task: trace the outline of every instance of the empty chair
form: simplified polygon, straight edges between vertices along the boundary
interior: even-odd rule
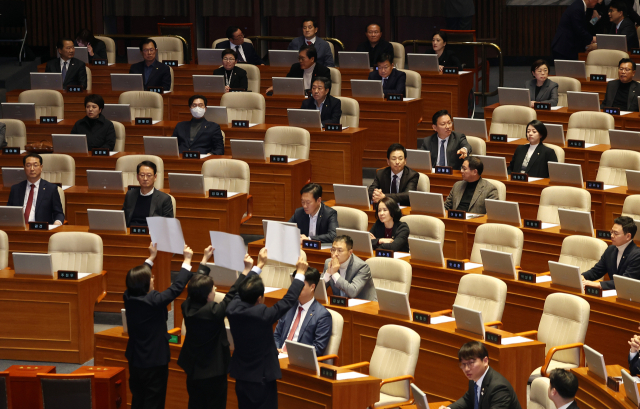
[[[304,159],[309,159],[310,141],[310,134],[308,130],[296,127],[282,126],[276,126],[268,129],[265,134],[265,155],[267,159],[272,155],[287,155],[289,158]]]
[[[330,95],[337,97],[341,96],[341,89],[342,79],[340,71],[336,68],[332,67],[326,67],[330,69],[331,79],[331,86]],[[332,43],[327,43],[330,44]]]
[[[334,206],[331,208],[337,212],[338,224],[341,228],[363,231],[368,231],[368,216],[364,211],[348,207],[338,206]]]
[[[460,306],[476,310],[482,312],[483,323],[491,323],[497,321],[501,321],[506,300],[507,291],[507,287],[506,283],[497,278],[485,275],[471,274],[463,276],[460,280],[457,294],[453,305]]]
[[[164,101],[162,95],[154,92],[144,91],[126,91],[120,95],[118,104],[130,104],[131,116],[132,118],[141,117],[151,117],[153,121],[162,121],[164,114]]]
[[[403,69],[398,69],[406,74],[406,98],[421,98],[422,82],[422,78],[419,73],[415,71]]]
[[[339,366],[339,360],[338,353],[343,332],[344,323],[344,319],[340,313],[331,309],[327,309],[332,317],[332,330],[330,338],[324,352],[324,356],[318,357],[318,361],[325,362],[331,365]],[[321,279],[321,281],[319,285],[323,284]]]
[[[559,146],[552,144],[543,144],[544,146],[554,150],[555,153],[557,158],[558,163],[564,163],[565,161],[565,154],[564,149]]]
[[[92,89],[92,74],[91,69],[87,66],[85,66],[86,70],[87,84],[86,91],[91,91]]]
[[[486,141],[481,138],[467,135],[466,138],[468,142],[472,149],[472,153],[475,155],[486,155]]]
[[[123,156],[117,159],[115,169],[117,171],[122,171],[123,181],[124,186],[128,186],[132,185],[139,186],[139,183],[137,179],[137,165],[144,161],[150,161],[156,164],[157,170],[156,174],[157,176],[154,186],[157,189],[164,189],[164,165],[163,161],[160,157],[152,155],[126,155],[128,156]]]
[[[73,407],[75,409],[93,409],[97,408],[96,401],[96,392],[94,374],[46,374],[42,373],[36,375],[40,383],[39,395],[38,400],[40,409],[59,408]]]
[[[161,62],[165,60],[177,60],[179,65],[184,63],[184,56],[183,43],[178,37],[162,36],[158,37],[149,37],[156,42],[157,46],[157,60]]]
[[[48,253],[52,255],[52,262],[54,271],[63,270],[77,271],[81,273],[101,273],[103,269],[103,243],[101,238],[98,234],[83,232],[60,232],[52,235],[49,240],[48,249]]]
[[[617,50],[599,49],[598,50],[594,50],[588,53],[585,65],[587,79],[592,74],[605,74],[607,78],[618,78],[618,62],[624,58],[629,58],[629,55],[625,52]]]
[[[230,159],[212,159],[204,162],[200,171],[204,177],[205,188],[206,192],[210,189],[221,189],[233,192],[249,193],[250,185],[250,170],[248,165],[245,161]]]
[[[116,48],[115,41],[112,39],[108,37],[102,36],[95,36],[95,38],[100,40],[104,42],[106,46],[107,54],[107,59],[109,64],[115,64],[116,62]]]
[[[541,377],[536,379],[531,383],[530,396],[530,400],[527,405],[527,409],[556,409],[555,403],[549,399],[548,394],[550,385],[549,378]]]
[[[579,80],[574,78],[561,76],[549,76],[548,79],[558,84],[558,106],[568,106],[567,97],[567,91],[581,92],[581,84]]]
[[[260,71],[258,67],[254,65],[245,63],[238,63],[238,67],[243,69],[247,72],[248,86],[248,91],[255,93],[260,93],[260,88],[261,76]]]
[[[424,215],[408,215],[403,217],[399,220],[408,224],[410,231],[409,238],[416,238],[436,241],[440,242],[441,249],[443,247],[445,235],[445,225],[443,221],[435,217]]]
[[[75,186],[75,161],[72,156],[65,154],[48,154],[43,156],[43,164],[41,176],[44,179],[52,183],[60,183],[64,186]]]
[[[476,263],[482,263],[480,250],[484,249],[512,253],[515,266],[520,266],[521,257],[523,248],[523,233],[519,228],[505,224],[493,223],[486,223],[479,226],[476,230],[474,241],[470,258],[470,261]]]
[[[409,295],[412,277],[412,268],[410,264],[404,260],[380,257],[366,259],[366,263],[370,266],[371,274],[375,288],[381,288],[405,293]]]
[[[126,144],[126,129],[122,123],[116,121],[112,121],[115,131],[116,136],[116,140],[114,148],[114,151],[119,152],[124,152]]]
[[[0,271],[8,266],[9,244],[8,237],[7,233],[1,230],[0,231]]]
[[[429,178],[426,174],[422,173],[419,172],[419,180],[417,186],[417,191],[424,192],[430,192],[430,182]]]
[[[297,266],[269,259],[264,266],[260,275],[263,281],[265,287],[288,288],[291,284],[292,274],[296,269]],[[307,258],[306,253],[302,250],[300,250],[300,255],[306,262]]]
[[[55,116],[59,119],[64,119],[64,100],[62,95],[59,91],[53,90],[46,90],[43,89],[39,90],[28,90],[21,92],[18,98],[19,103],[35,103],[36,119],[38,119],[42,116]]]
[[[635,220],[640,220],[640,195],[630,195],[625,198],[623,205],[621,216],[627,216],[632,218]]]
[[[396,42],[389,42],[393,47],[394,54],[394,58],[393,63],[397,69],[403,70],[405,66],[405,50],[404,46],[400,43]],[[406,97],[409,97],[408,92]],[[407,82],[409,80],[407,76]]]
[[[486,178],[482,178],[485,180],[489,182],[494,186],[495,186],[498,192],[498,200],[505,201],[506,199],[506,187],[504,183],[500,181],[492,179]]]
[[[14,119],[0,119],[0,123],[4,123],[6,126],[5,136],[5,140],[7,143],[7,147],[19,147],[23,150],[27,142],[26,129],[25,123],[20,120]]]
[[[335,97],[341,101],[342,117],[341,115],[340,123],[344,126],[355,127],[355,128],[359,127],[359,105],[358,101],[352,98],[346,97]]]
[[[526,127],[528,123],[537,118],[536,112],[532,108],[512,105],[498,106],[493,112],[489,134],[506,134],[510,138],[526,138]]]
[[[583,140],[587,143],[602,144],[610,144],[609,135],[609,129],[615,129],[615,124],[613,116],[609,114],[601,112],[575,112],[570,116],[566,136],[567,140],[572,139]]]
[[[565,238],[562,243],[560,256],[558,262],[579,267],[581,273],[589,270],[597,263],[608,246],[606,242],[597,238],[579,235],[573,235]]]
[[[604,152],[601,157],[597,174],[596,180],[612,185],[627,186],[626,170],[631,170],[640,171],[640,152],[625,150],[612,149]]]
[[[558,208],[591,212],[591,195],[587,190],[575,187],[563,186],[550,186],[542,190],[540,197],[540,201],[537,215],[537,219],[545,223],[559,224]]]
[[[263,95],[259,93],[254,93],[232,92],[223,95],[220,102],[220,106],[225,106],[227,109],[227,113],[229,122],[236,120],[247,120],[251,123],[261,124],[265,122],[265,100]]]

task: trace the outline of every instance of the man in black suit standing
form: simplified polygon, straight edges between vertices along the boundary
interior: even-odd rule
[[[241,29],[237,26],[229,26],[226,31],[226,35],[229,40],[218,43],[215,48],[218,49],[231,49],[238,54],[238,62],[244,63],[245,62],[254,65],[264,65],[264,63],[259,56],[251,43],[244,41],[244,35]]]
[[[460,170],[462,165],[467,156],[472,153],[472,149],[464,134],[453,132],[453,125],[451,117],[447,110],[440,110],[433,115],[432,120],[432,127],[435,132],[433,135],[424,138],[421,150],[430,150],[432,166],[450,166],[455,170]]]
[[[169,91],[171,88],[171,69],[166,65],[156,60],[157,50],[157,45],[154,40],[147,38],[141,42],[139,47],[143,58],[143,61],[131,65],[129,72],[131,74],[142,74],[145,89],[152,87],[163,87],[164,91]]]
[[[239,292],[230,303],[227,308],[227,313],[234,342],[235,348],[231,361],[229,373],[236,381],[235,387],[239,409],[278,409],[278,396],[276,380],[282,378],[277,351],[273,336],[273,325],[281,318],[295,305],[304,286],[305,274],[309,265],[300,257],[297,263],[295,277],[285,296],[272,307],[265,307],[264,302],[264,285],[259,275],[260,271],[252,272],[239,288]]]
[[[191,121],[183,121],[178,123],[175,128],[172,136],[177,137],[179,152],[188,151],[197,151],[203,154],[224,155],[224,146],[222,134],[219,125],[214,122],[207,121],[204,117],[208,101],[206,97],[201,95],[193,95],[189,100],[189,105],[192,116]]]
[[[627,50],[638,48],[640,48],[638,37],[634,22],[628,17],[628,13],[627,6],[623,0],[615,0],[610,3],[608,14],[611,23],[609,34],[618,35],[625,35],[627,40]]]
[[[615,274],[638,280],[640,280],[640,250],[633,241],[637,228],[633,219],[627,216],[620,216],[614,220],[614,224],[611,230],[611,240],[612,244],[605,251],[598,262],[589,270],[582,274],[583,284],[607,290],[615,289],[613,278]],[[610,281],[594,281],[602,278],[608,272]]]
[[[406,97],[406,73],[405,73],[394,68],[393,55],[387,54],[381,54],[377,60],[377,70],[373,70],[368,77],[369,80],[381,80],[384,95],[386,96],[390,94],[400,94],[404,97]]]
[[[557,409],[580,409],[574,399],[579,387],[579,383],[577,378],[571,371],[560,368],[556,368],[550,372],[549,378],[550,384],[548,394],[549,399],[554,403]]]
[[[31,153],[23,157],[24,170],[27,178],[28,179],[12,186],[10,192],[7,206],[18,206],[23,207],[25,223],[32,222],[47,222],[52,225],[61,225],[64,221],[64,215],[60,197],[58,190],[58,186],[41,178],[41,174],[43,167],[43,159],[39,154]]]
[[[173,218],[174,216],[172,201],[169,195],[153,187],[157,177],[157,168],[154,162],[148,161],[143,161],[137,167],[137,179],[140,185],[140,189],[131,189],[126,194],[122,210],[124,210],[127,226],[147,226],[146,218],[156,216]]]
[[[567,60],[577,60],[580,52],[590,51],[595,48],[596,37],[590,34],[586,17],[586,12],[588,8],[593,8],[598,2],[598,0],[575,0],[565,11],[562,16],[554,38],[552,39],[551,47],[554,59]]]
[[[618,80],[613,80],[608,82],[605,97],[601,107],[616,107],[623,111],[632,111],[636,112],[639,110],[638,101],[638,96],[640,96],[640,84],[633,79],[636,71],[636,63],[628,58],[624,58],[619,61],[618,68]]]
[[[331,79],[330,69],[317,62],[317,52],[314,46],[305,45],[300,48],[298,58],[299,62],[292,65],[286,77],[297,78],[303,78],[304,86],[304,90],[310,90],[316,78],[321,77]],[[273,87],[269,87],[266,92],[268,96],[270,93],[273,89]]]
[[[327,123],[332,124],[340,124],[340,120],[342,115],[341,102],[342,101],[330,95],[331,85],[330,79],[323,77],[316,77],[313,81],[311,92],[312,98],[308,98],[304,100],[300,109],[319,110],[321,114],[321,121],[323,128]]]
[[[489,367],[489,361],[488,352],[484,344],[478,341],[472,341],[463,345],[458,352],[460,367],[469,380],[469,385],[467,393],[461,398],[448,407],[442,406],[438,409],[467,409],[482,408],[521,409],[520,405],[515,392],[509,382],[498,372]]]
[[[84,62],[74,57],[75,51],[73,40],[66,38],[61,38],[56,45],[60,57],[47,62],[45,72],[50,73],[62,73],[63,87],[65,89],[69,86],[80,86],[85,90],[87,86],[87,80],[86,67]]]
[[[406,166],[406,150],[401,144],[395,143],[387,149],[387,159],[388,167],[378,171],[373,182],[368,188],[369,197],[374,203],[378,203],[382,199],[387,196],[393,199],[399,205],[406,206],[410,206],[409,195],[409,191],[416,191],[419,178],[419,173],[414,171]]]
[[[336,236],[336,228],[338,228],[337,212],[333,209],[327,206],[322,203],[322,188],[319,184],[313,183],[309,183],[300,190],[302,207],[297,209],[289,221],[291,223],[296,223],[301,232],[301,240],[317,240],[326,243],[331,243]]]

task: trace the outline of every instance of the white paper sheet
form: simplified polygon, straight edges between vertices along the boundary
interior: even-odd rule
[[[368,375],[357,372],[347,372],[343,373],[338,373],[336,379],[337,380],[346,380],[367,377]]]
[[[27,152],[26,150],[20,150],[20,153],[23,154]]]
[[[152,242],[157,244],[157,250],[177,254],[182,254],[183,252],[185,243],[181,226],[179,219],[174,218],[156,217],[146,217]]]
[[[554,106],[556,107],[551,107],[551,110],[557,110],[561,108],[563,108],[563,106]]]
[[[62,188],[63,191],[66,190],[72,186],[70,185],[63,185]]]
[[[474,218],[480,217],[484,215],[481,214],[467,213],[466,214],[466,219],[468,220]]]
[[[606,78],[607,83],[608,82],[613,80],[617,78]]]
[[[227,197],[230,198],[236,195],[241,194],[241,192],[231,192],[227,191]]]
[[[537,276],[536,279],[536,283],[538,283],[551,282],[552,280],[550,275],[546,276]]]
[[[409,206],[399,206],[400,210],[407,208]]]
[[[210,231],[210,236],[211,244],[215,250],[214,251],[214,255],[215,265],[241,272],[244,268],[244,258],[246,251],[243,238],[239,235],[216,231]]]
[[[253,127],[259,124],[255,123],[249,123],[249,127]]]
[[[269,221],[267,225],[267,233],[265,246],[268,252],[268,259],[283,262],[292,265],[296,264],[300,254],[300,230],[294,226],[288,226],[281,223]]]
[[[606,190],[607,190],[619,187],[618,185],[612,185],[604,184],[603,189]]]
[[[525,337],[517,336],[512,337],[502,338],[501,343],[503,345],[509,345],[528,342],[533,342],[533,340]]]
[[[517,140],[518,139],[520,138],[507,138],[507,142],[512,142]]]
[[[290,163],[294,161],[298,160],[298,158],[288,158],[288,163]]]
[[[265,287],[264,293],[266,294],[267,293],[273,292],[281,289],[282,288],[272,287]]]
[[[614,290],[603,290],[602,293],[602,297],[613,297],[617,296],[617,292],[614,288]]]
[[[455,318],[447,316],[439,316],[435,317],[432,317],[430,321],[431,324],[439,324],[444,323],[451,322],[455,321]]]
[[[200,159],[203,159],[209,156],[211,156],[211,153],[206,153],[208,154],[200,154]]]
[[[416,99],[414,98],[403,98],[403,101],[410,101]]]
[[[166,94],[172,92],[170,91],[163,91],[163,94]]]
[[[528,178],[528,182],[534,182],[540,180],[541,180],[544,178],[530,177]]]
[[[404,252],[394,252],[394,258],[398,259],[411,256],[410,255],[410,253]]]
[[[63,119],[57,119],[57,123],[59,123],[63,121]]]
[[[288,354],[286,353],[281,353],[279,354],[278,355],[278,359],[281,359],[288,358]]]
[[[547,223],[542,222],[541,229],[547,229],[559,226],[559,224]]]
[[[599,144],[585,143],[585,148],[589,148],[591,147],[596,146]]]
[[[160,122],[159,120],[153,121],[152,119],[152,124],[156,124]]]
[[[459,75],[464,74],[471,73],[471,71],[459,71]]]
[[[112,156],[118,153],[118,151],[110,151],[109,154],[109,156]]]
[[[348,128],[350,127],[348,126],[344,126],[343,125],[342,130],[344,130]]]
[[[51,224],[48,226],[48,230],[52,230],[60,226],[60,225]]]
[[[353,299],[349,299],[348,302],[348,307],[352,307],[370,302],[369,300]]]
[[[465,271],[468,270],[470,270],[476,268],[482,267],[482,264],[478,263],[466,262],[465,265]]]
[[[81,279],[86,277],[92,274],[93,273],[78,273],[78,279]]]
[[[620,116],[625,115],[632,113],[632,111],[621,111],[620,114]]]

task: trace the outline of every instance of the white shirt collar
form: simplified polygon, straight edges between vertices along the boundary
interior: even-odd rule
[[[451,135],[454,132],[450,133],[447,137],[443,139],[438,136],[440,135],[437,135],[438,142],[438,146],[439,145],[444,141],[447,143],[451,136]],[[437,147],[439,148],[439,146]]]
[[[323,106],[323,105],[326,100],[326,96],[325,98],[320,104],[316,103],[318,102],[314,100],[314,102],[316,106],[316,108]]]
[[[404,170],[404,168],[402,171],[397,174],[393,174],[395,173],[391,170],[391,177],[393,178],[394,175],[396,175],[398,179],[399,180],[400,180],[403,174]]]
[[[68,63],[67,65],[67,69],[71,68],[70,67],[70,59],[69,59],[65,61],[61,56],[60,59],[60,64],[61,70],[64,65],[66,61]]]
[[[140,190],[140,195],[143,196],[149,196],[153,194],[155,189],[156,188],[152,188],[150,192],[146,194],[142,194]]]
[[[478,390],[480,395],[479,402],[482,395],[482,384],[483,380],[486,375],[488,371],[489,367],[487,367],[487,368],[482,376],[476,383],[478,386]]]
[[[311,218],[316,218],[318,216],[320,209],[321,211],[322,204],[315,213],[316,214],[310,215],[308,216]]]
[[[628,246],[631,242],[631,241],[628,242],[620,246],[616,246],[619,252],[619,253],[623,253]]]
[[[556,409],[566,409],[574,402],[572,401],[568,403]]]
[[[41,180],[43,179],[39,178],[36,182],[32,183],[27,180],[27,193],[31,184],[35,185],[36,192],[39,188],[39,185]]]
[[[309,41],[310,42],[313,44],[315,44],[316,40],[317,37],[315,35],[312,39],[308,40],[307,41],[306,37],[304,38],[305,44]]]
[[[624,18],[616,25],[616,29],[619,29],[621,24],[624,20]]]
[[[315,299],[316,298],[312,298],[311,300],[304,304],[300,304],[299,302],[298,307],[300,307],[301,306],[305,312],[309,312],[308,311],[311,305]]]

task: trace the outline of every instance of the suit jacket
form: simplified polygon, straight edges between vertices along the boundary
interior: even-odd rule
[[[67,66],[67,73],[63,82],[63,89],[70,85],[75,86],[80,86],[86,89],[87,85],[87,81],[86,66],[84,62],[74,57],[69,60],[69,64]],[[47,62],[45,72],[52,73],[61,73],[61,62],[60,57]]]
[[[627,38],[627,48],[629,51],[634,48],[640,48],[637,32],[635,27],[635,23],[629,18],[624,18],[620,24],[620,26],[616,33],[616,25],[612,24],[610,28],[609,34],[625,35]]]
[[[509,382],[501,374],[489,367],[482,382],[479,403],[479,409],[521,409],[520,405],[515,392]],[[473,409],[475,400],[474,393],[474,388],[475,382],[470,380],[468,390],[462,398],[450,405],[450,409]]]
[[[243,51],[246,58],[246,62],[253,65],[260,65],[264,64],[263,60],[259,56],[251,43],[244,42],[241,47]],[[235,45],[231,44],[229,40],[227,40],[217,44],[215,48],[218,49],[225,49],[229,48],[236,52]]]
[[[85,134],[87,139],[87,144],[88,150],[96,148],[114,150],[116,141],[116,135],[114,126],[112,122],[101,114],[99,115],[92,127],[91,124],[91,120],[86,116],[75,123],[71,131],[71,134]]]
[[[325,350],[328,344],[332,331],[332,317],[325,307],[319,303],[314,299],[311,304],[303,322],[299,324],[300,328],[299,335],[297,341],[304,344],[314,346],[317,356],[321,356],[325,354]],[[295,305],[279,320],[274,333],[276,347],[280,349],[283,347],[293,321],[294,321],[298,309]]]
[[[450,50],[445,47],[443,52],[438,59],[438,64],[444,67],[457,67],[461,72],[463,69],[462,64],[459,59],[454,52]],[[426,53],[429,54],[436,54],[432,49]]]
[[[546,146],[542,143],[539,143],[532,155],[528,164],[526,173],[531,177],[549,178],[548,162],[558,162],[557,157],[554,150]],[[521,145],[516,148],[513,158],[508,167],[507,171],[510,173],[514,172],[519,173],[522,169],[522,165],[528,151],[530,144]]]
[[[383,84],[383,92],[385,96],[389,94],[401,94],[406,98],[406,73],[403,72],[396,69],[393,69]],[[374,69],[369,75],[368,78],[370,80],[382,80],[382,78],[379,74],[377,70]]]
[[[317,61],[321,64],[326,67],[335,67],[334,59],[328,42],[321,38],[316,35],[315,43],[313,44],[316,49],[317,53]],[[304,45],[306,45],[306,40],[304,36],[300,36],[291,41],[288,46],[287,50],[294,50],[298,51]]]
[[[241,68],[236,65],[233,70],[230,81],[230,88],[237,88],[247,90],[248,88],[248,79],[246,70]],[[220,67],[213,71],[213,75],[225,75],[225,67]]]
[[[399,205],[406,206],[410,206],[409,191],[416,191],[419,178],[419,173],[405,166],[402,176],[400,180],[398,193],[394,194],[390,193],[392,177],[391,167],[387,167],[377,171],[373,182],[368,188],[369,198],[371,199],[375,189],[381,189],[385,195],[395,200]]]
[[[549,103],[553,106],[557,106],[558,102],[558,84],[552,81],[547,78],[543,84],[537,96],[536,96],[535,92],[537,83],[537,79],[533,78],[524,85],[530,90],[531,100],[544,103]]]
[[[169,195],[154,188],[152,195],[149,217],[157,216],[173,218],[174,217],[172,201]],[[128,228],[135,208],[137,200],[140,195],[140,189],[133,189],[128,191],[127,190],[122,210],[124,211],[127,224]]]
[[[640,375],[640,354],[636,353],[634,357],[631,359],[629,359],[629,369],[632,376],[636,376]]]
[[[464,160],[458,157],[457,151],[464,147],[467,149],[467,153],[469,156],[472,152],[472,147],[468,142],[465,135],[457,132],[451,132],[447,145],[446,154],[447,165],[452,167],[455,170],[460,170]],[[429,150],[431,153],[431,158],[432,166],[437,166],[438,155],[440,147],[440,140],[436,132],[432,135],[424,138],[421,148],[423,150]]]
[[[632,80],[629,90],[626,109],[622,110],[638,112],[639,111],[638,100],[638,96],[640,96],[640,84],[636,81]],[[606,93],[604,100],[601,105],[601,108],[608,107],[612,107],[617,92],[620,84],[620,80],[612,80],[607,83]]]
[[[263,304],[252,305],[242,301],[237,293],[227,308],[227,313],[235,348],[231,361],[229,374],[235,379],[250,382],[270,382],[281,378],[281,373],[277,351],[273,336],[273,325],[281,318],[295,305],[304,285],[303,281],[294,279],[285,296],[272,307],[268,307]]]
[[[610,245],[605,251],[598,262],[589,270],[583,273],[584,278],[591,281],[598,280],[608,273],[610,280],[601,282],[601,286],[603,290],[608,290],[615,289],[615,285],[612,277],[617,274],[626,277],[640,280],[640,249],[632,240],[625,250],[621,259],[618,267],[616,267],[618,250],[616,246]]]
[[[203,154],[211,153],[213,155],[224,155],[224,144],[220,126],[214,122],[210,122],[205,119],[202,124],[193,141],[190,140],[190,133],[191,121],[187,121],[179,122],[174,129],[173,136],[178,138],[178,144],[179,152],[188,151],[197,151]]]
[[[332,243],[336,235],[336,229],[338,226],[337,212],[332,208],[327,206],[322,203],[318,214],[318,218],[316,224],[316,236],[309,237],[313,240],[318,240],[325,243]],[[309,236],[310,217],[305,213],[303,207],[296,209],[293,216],[290,218],[289,223],[296,223],[302,234]]]
[[[469,206],[468,213],[486,214],[485,199],[491,199],[498,200],[498,192],[494,185],[487,181],[481,178],[478,183]],[[449,210],[450,209],[456,210],[461,200],[467,185],[467,181],[458,181],[453,186],[444,204],[445,209]]]
[[[370,67],[377,67],[377,61],[378,57],[382,54],[389,54],[394,58],[394,52],[393,45],[384,39],[380,39],[377,45],[372,48],[370,43],[368,40],[358,45],[356,51],[359,52],[369,52]]]
[[[370,231],[376,238],[371,240],[373,249],[383,249],[409,253],[408,239],[410,232],[408,224],[404,222],[395,222],[392,229],[392,237],[394,241],[391,243],[380,244],[378,240],[385,237],[385,225],[377,219]]]
[[[336,282],[332,279],[326,284],[326,288],[331,287],[334,295],[338,295],[342,289],[347,297],[373,301],[377,301],[377,296],[374,283],[371,274],[369,265],[355,255],[351,255],[345,274],[345,278],[340,277]],[[331,262],[331,257],[325,261],[323,272],[327,271]]]
[[[444,13],[445,17],[450,18],[457,18],[473,16],[475,13],[475,8],[473,0],[449,0],[444,3]]]
[[[154,67],[145,83],[144,70],[146,62],[142,61],[131,65],[129,73],[134,74],[143,74],[144,88],[155,87],[163,87],[165,91],[169,91],[171,87],[171,68],[155,59],[152,65]]]
[[[65,218],[58,189],[58,186],[43,179],[40,180],[35,206],[35,220],[41,222],[47,222],[52,225],[57,219],[62,223]],[[24,199],[28,181],[25,180],[19,183],[15,184],[11,188],[8,201],[7,206],[24,206]]]
[[[325,66],[320,64],[321,63],[316,63],[314,69],[312,73],[311,84],[316,77],[323,77],[331,79],[330,69]],[[290,70],[287,75],[287,77],[298,78],[303,78],[304,74],[304,70],[300,67],[300,63],[296,63],[291,66]]]
[[[583,0],[575,0],[563,13],[555,35],[551,44],[551,48],[555,59],[560,59],[577,60],[579,52],[584,52],[586,47],[591,43],[593,36],[588,30]]]
[[[123,295],[124,305],[125,305],[129,336],[125,356],[128,360],[130,365],[140,368],[147,368],[169,364],[170,354],[168,341],[170,337],[167,331],[167,326],[166,322],[168,318],[167,306],[183,291],[192,276],[192,272],[182,268],[173,284],[162,293],[155,290],[149,291],[145,296],[130,296],[127,289]]]
[[[106,44],[101,40],[93,38],[95,39],[90,43],[92,47],[94,55],[95,56],[88,55],[89,63],[93,63],[92,62],[94,58],[101,59],[107,59],[107,51]]]
[[[340,124],[340,120],[342,115],[341,104],[340,100],[328,94],[323,104],[321,114],[321,118],[322,126],[324,127],[326,123],[333,124]],[[306,109],[313,110],[317,109],[316,105],[316,101],[312,98],[308,98],[303,101],[300,109]]]

